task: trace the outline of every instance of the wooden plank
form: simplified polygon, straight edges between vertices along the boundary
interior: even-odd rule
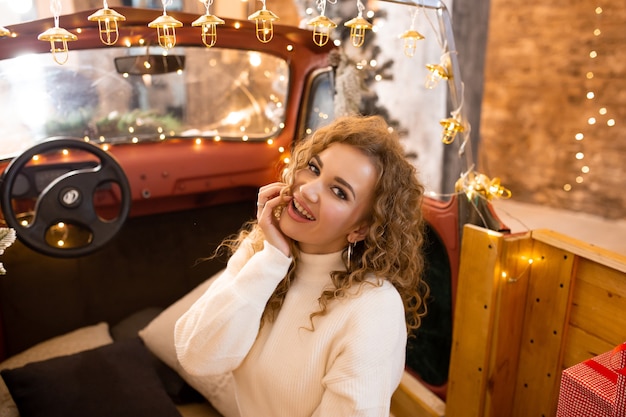
[[[590,334],[614,346],[626,341],[626,290],[626,275],[608,267],[586,259],[579,259],[576,275],[576,284],[574,290],[572,302],[572,310],[570,318],[571,325],[577,327]]]
[[[392,397],[391,406],[391,412],[394,417],[444,417],[446,410],[446,403],[437,396],[412,375],[405,371],[402,377],[400,385]]]
[[[533,243],[529,234],[516,236],[505,236],[503,243],[496,272],[498,279],[496,311],[496,317],[494,321],[493,332],[492,352],[488,369],[488,383],[486,394],[485,415],[494,417],[510,415],[515,391],[515,383],[518,370],[518,359],[523,327],[519,325],[510,325],[514,323],[523,323],[525,312],[525,303],[519,301],[526,299],[530,272],[530,265],[527,260],[532,252]]]
[[[590,358],[613,349],[616,345],[607,342],[577,327],[570,325],[566,332],[566,340],[564,346],[562,365],[563,369],[567,368],[584,361]]]
[[[561,371],[561,347],[564,341],[563,336],[566,328],[570,299],[570,287],[572,280],[575,256],[570,252],[536,241],[533,248],[528,295],[526,301],[526,313],[523,323],[511,323],[511,325],[523,325],[523,331],[519,361],[519,370],[512,417],[543,416],[555,415]]]
[[[462,242],[456,304],[454,318],[453,338],[447,396],[446,417],[482,417],[484,413],[484,395],[487,384],[489,357],[491,350],[492,325],[496,312],[495,305],[498,279],[494,273],[499,257],[498,253],[502,242],[502,234],[465,224]]]
[[[532,231],[532,237],[537,240],[572,253],[583,258],[589,259],[621,272],[626,273],[626,255],[621,254],[605,249],[593,245],[550,230],[540,229]]]

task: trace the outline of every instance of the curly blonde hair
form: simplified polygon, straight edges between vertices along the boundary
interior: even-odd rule
[[[282,180],[288,185],[284,192],[288,193],[297,171],[306,168],[311,158],[335,143],[343,143],[357,148],[370,158],[378,173],[374,192],[375,200],[371,209],[369,231],[364,240],[354,246],[350,264],[346,263],[346,270],[332,272],[331,277],[334,289],[324,291],[319,298],[320,310],[312,313],[310,317],[313,330],[313,317],[325,314],[329,302],[347,295],[350,288],[373,282],[367,278],[377,277],[379,286],[382,280],[387,280],[398,290],[404,304],[408,332],[419,327],[426,310],[425,300],[430,292],[422,277],[424,262],[422,250],[424,242],[423,220],[421,209],[424,188],[417,178],[415,167],[406,160],[403,149],[397,137],[381,116],[346,116],[338,119],[326,126],[319,129],[310,137],[297,143],[293,150],[290,164],[282,175]],[[298,242],[291,242],[293,262],[286,276],[279,284],[266,305],[262,323],[274,320],[279,312],[295,274],[295,266],[299,258]],[[243,229],[237,238],[228,242],[226,246],[233,252],[247,235],[254,239],[253,246],[257,251],[262,248],[263,234],[253,221],[248,227]],[[347,261],[347,247],[343,259]]]

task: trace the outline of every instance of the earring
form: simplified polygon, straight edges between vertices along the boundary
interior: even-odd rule
[[[351,259],[355,243],[353,242],[349,242],[347,250],[347,255],[348,271],[352,270],[351,269]]]

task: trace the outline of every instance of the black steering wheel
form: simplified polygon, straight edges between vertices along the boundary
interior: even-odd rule
[[[57,138],[33,146],[12,161],[5,170],[0,181],[0,202],[6,223],[15,230],[19,240],[30,248],[46,255],[58,257],[76,257],[91,253],[101,248],[119,232],[130,211],[131,197],[130,187],[125,173],[114,157],[97,146],[75,138]],[[26,210],[28,216],[23,216],[24,206],[17,215],[16,208],[30,204],[34,201],[34,207]],[[31,162],[37,157],[39,162]]]

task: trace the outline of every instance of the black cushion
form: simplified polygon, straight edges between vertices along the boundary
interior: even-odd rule
[[[140,416],[163,417],[180,417],[178,410],[167,394],[153,367],[151,356],[139,337],[120,341],[98,348],[70,355],[28,364],[23,367],[0,372],[17,406],[21,417],[113,417],[133,417]]]
[[[176,371],[172,369],[151,352],[150,353],[152,363],[166,391],[175,404],[186,404],[196,402],[204,402],[205,400],[200,393],[188,384]],[[111,335],[114,340],[118,341],[137,337],[140,330],[144,328],[160,314],[164,310],[161,308],[145,308],[133,314],[111,327]]]

